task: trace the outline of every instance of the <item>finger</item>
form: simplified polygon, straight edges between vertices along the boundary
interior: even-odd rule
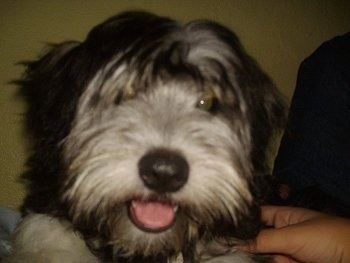
[[[272,229],[261,230],[260,232],[256,239],[248,242],[244,249],[245,250],[251,253],[275,253],[277,250],[279,253],[279,248],[275,248],[275,244],[280,244],[282,238],[280,235],[278,230]]]
[[[268,226],[273,226],[276,228],[284,227],[290,225],[300,223],[315,217],[323,215],[321,213],[313,211],[308,209],[300,208],[289,207],[277,206],[261,206],[262,215],[262,219],[264,223]]]
[[[293,259],[287,256],[281,255],[276,255],[274,256],[273,257],[273,261],[271,262],[276,263],[301,263],[297,261],[296,261]]]
[[[295,242],[298,242],[298,235],[294,235],[292,229],[291,231],[287,228],[281,228],[279,229],[265,229],[261,231],[255,240],[249,241],[245,247],[243,247],[243,250],[252,253],[259,253],[280,254],[288,254],[294,250],[294,246]],[[286,236],[288,236],[288,242],[286,242]]]
[[[299,263],[292,258],[286,255],[294,251],[294,243],[299,241],[291,234],[287,228],[282,228],[280,229],[266,229],[261,231],[255,240],[248,241],[245,245],[238,246],[237,248],[242,251],[249,253],[266,254],[274,254],[273,259],[272,257],[274,263]],[[288,236],[288,242],[286,242],[286,236]]]

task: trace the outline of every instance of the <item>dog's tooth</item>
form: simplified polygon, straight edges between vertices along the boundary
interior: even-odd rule
[[[173,207],[173,211],[176,213],[178,209],[178,205],[176,205]]]
[[[136,206],[134,199],[133,201],[132,199],[131,204],[132,208],[135,208]]]

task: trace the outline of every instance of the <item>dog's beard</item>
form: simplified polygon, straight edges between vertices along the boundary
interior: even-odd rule
[[[203,92],[195,89],[193,82],[169,83],[158,82],[156,86],[117,106],[110,102],[114,96],[106,96],[91,109],[91,100],[96,84],[102,76],[98,74],[84,93],[79,103],[78,113],[71,132],[64,142],[68,179],[62,190],[63,201],[70,207],[70,217],[76,226],[90,228],[94,226],[95,235],[114,247],[115,252],[128,256],[139,254],[146,256],[162,253],[169,255],[177,253],[186,245],[199,238],[200,233],[215,228],[218,221],[230,225],[238,225],[251,211],[252,199],[248,183],[251,178],[249,155],[250,150],[249,123],[238,118],[231,124],[223,116],[218,117],[195,107]],[[189,175],[187,181],[179,190],[161,193],[148,188],[140,178],[138,166],[141,158],[149,152],[159,148],[181,153],[189,164]],[[108,93],[122,73],[117,71],[112,79],[105,82],[101,89],[101,93]]]

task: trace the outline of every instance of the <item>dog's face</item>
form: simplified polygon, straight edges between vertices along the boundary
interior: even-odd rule
[[[51,187],[53,197],[47,200],[47,207],[53,207],[54,211],[64,208],[69,210],[66,215],[83,234],[113,246],[114,252],[128,256],[141,255],[173,254],[183,250],[185,245],[195,243],[202,235],[249,237],[254,236],[259,225],[256,197],[251,188],[259,188],[255,182],[265,173],[266,147],[270,136],[283,116],[282,107],[274,87],[249,56],[243,50],[235,36],[228,30],[214,23],[206,21],[196,21],[182,26],[171,20],[141,13],[127,13],[110,19],[93,30],[84,43],[63,43],[30,67],[27,85],[33,89],[39,85],[47,98],[45,102],[36,102],[31,111],[36,114],[39,125],[33,132],[38,138],[37,151],[53,151],[47,159],[60,164],[42,164],[43,168],[58,165]],[[29,206],[34,206],[35,193],[28,200]],[[53,121],[50,112],[58,116]]]

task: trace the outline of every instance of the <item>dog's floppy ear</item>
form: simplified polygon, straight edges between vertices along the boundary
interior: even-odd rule
[[[74,51],[79,44],[76,42],[64,42],[63,44],[51,45],[38,60],[21,63],[27,67],[21,80],[16,83],[20,85],[20,93],[26,100],[28,104],[27,116],[27,129],[33,133],[34,137],[43,137],[50,134],[49,130],[53,131],[57,129],[56,125],[64,122],[58,121],[68,115],[68,110],[62,113],[62,108],[67,106],[67,102],[71,100],[67,96],[73,97],[75,88],[71,86],[76,82],[71,83],[73,76],[77,72],[72,72],[72,65],[74,62]]]
[[[253,59],[248,58],[246,67],[250,93],[250,98],[251,108],[249,106],[251,122],[251,134],[252,142],[251,157],[253,168],[253,172],[254,176],[251,182],[251,189],[258,203],[264,203],[274,195],[274,183],[271,174],[271,162],[273,153],[273,149],[276,144],[279,132],[282,132],[285,126],[287,117],[287,107],[284,98],[275,86],[270,78],[264,73]]]
[[[241,60],[244,71],[237,75],[238,81],[241,87],[245,87],[248,92],[246,94],[246,100],[248,104],[249,117],[251,121],[252,153],[252,159],[255,170],[262,172],[266,172],[266,162],[267,149],[270,141],[277,131],[284,127],[286,120],[286,104],[282,95],[275,86],[273,82],[267,74],[263,71],[255,60],[246,54],[245,58]]]
[[[276,139],[276,134],[285,126],[286,118],[286,107],[281,94],[277,90],[271,80],[266,76],[263,75],[254,81],[256,86],[261,90],[255,93],[255,97],[253,103],[257,107],[252,107],[252,125],[251,129],[253,144],[252,155],[252,159],[255,170],[259,173],[263,173],[270,172],[270,167],[268,167],[268,162],[270,151],[270,144],[272,139]]]
[[[37,60],[30,62],[22,62],[27,67],[22,79],[16,82],[20,87],[19,93],[26,99],[27,105],[25,132],[26,136],[30,138],[30,144],[32,153],[27,162],[27,169],[22,176],[22,178],[30,190],[28,195],[25,200],[22,210],[26,213],[26,207],[31,207],[31,210],[36,209],[36,212],[48,212],[50,206],[54,207],[54,203],[58,195],[57,185],[59,181],[59,177],[62,173],[62,165],[60,161],[60,146],[63,138],[69,133],[71,122],[74,116],[76,104],[84,86],[82,82],[84,77],[82,65],[87,64],[85,60],[81,61],[79,53],[81,52],[80,44],[73,42],[68,42],[50,46],[48,50]]]

